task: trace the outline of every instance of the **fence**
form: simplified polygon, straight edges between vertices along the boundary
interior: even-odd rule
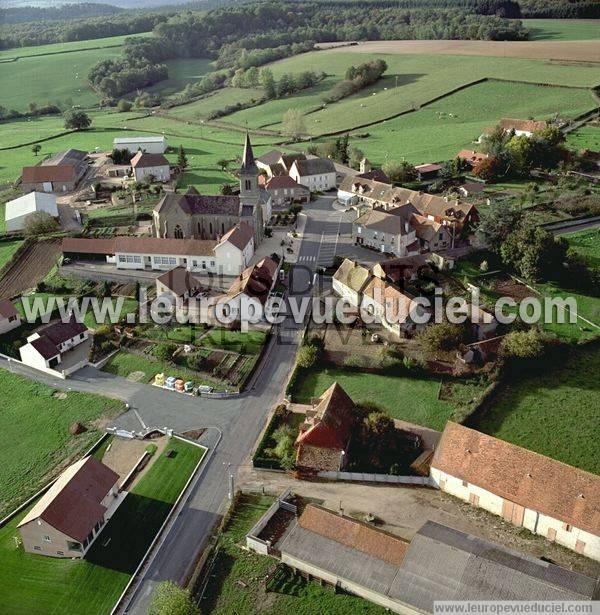
[[[382,474],[369,473],[349,472],[324,471],[317,474],[318,477],[330,480],[368,482],[395,484],[410,484],[428,486],[432,486],[429,477],[415,476],[401,476]]]

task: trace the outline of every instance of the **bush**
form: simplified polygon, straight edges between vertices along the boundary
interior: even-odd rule
[[[501,351],[502,355],[506,358],[525,359],[531,359],[540,357],[544,352],[548,339],[546,335],[537,329],[531,329],[527,331],[515,331],[507,334],[502,342]]]
[[[153,456],[156,452],[158,447],[157,446],[155,443],[151,443],[146,446],[145,451],[147,453],[151,456]]]
[[[318,348],[311,344],[305,344],[299,349],[297,361],[297,365],[302,368],[309,368],[313,366],[317,360],[319,353]]]
[[[24,232],[26,236],[30,237],[55,232],[58,228],[58,222],[47,211],[37,211],[26,216]]]
[[[162,360],[170,361],[172,358],[174,353],[177,348],[176,344],[164,342],[166,343],[161,343],[156,346],[153,351],[154,356]]]
[[[427,327],[418,333],[417,337],[419,341],[426,350],[433,352],[443,350],[447,351],[457,347],[464,342],[466,329],[461,325],[444,322],[445,323],[434,324]]]
[[[162,581],[156,588],[153,595],[152,601],[148,609],[148,615],[199,615],[200,611],[194,602],[189,591],[177,585],[171,581]]]

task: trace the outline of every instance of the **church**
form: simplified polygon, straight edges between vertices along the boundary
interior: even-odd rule
[[[239,195],[202,195],[192,186],[185,194],[167,193],[156,206],[153,213],[154,236],[161,238],[202,239],[218,239],[240,222],[244,222],[254,229],[254,240],[256,246],[263,238],[265,222],[269,221],[271,214],[271,198],[260,188],[258,180],[259,170],[256,164],[249,135],[247,132],[239,178]]]

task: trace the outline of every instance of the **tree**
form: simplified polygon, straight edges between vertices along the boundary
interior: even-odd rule
[[[280,78],[277,87],[277,97],[281,97],[293,91],[292,82],[293,84],[293,78],[288,74],[284,73]]]
[[[502,355],[507,358],[528,359],[539,358],[543,353],[548,340],[547,336],[537,329],[531,329],[526,331],[516,331],[508,333],[502,341],[501,350]]]
[[[418,333],[417,337],[419,341],[426,350],[433,352],[442,350],[445,351],[458,347],[464,341],[466,330],[464,326],[447,322],[441,322],[443,323],[433,324],[425,328]]]
[[[152,601],[148,609],[148,615],[199,615],[200,611],[192,599],[189,590],[183,589],[172,581],[168,580],[160,583],[156,588],[154,592]]]
[[[38,110],[38,108],[37,103],[33,102],[30,102],[28,105],[28,114],[29,114],[33,116],[37,114]]]
[[[319,350],[315,345],[309,344],[305,344],[299,349],[298,354],[297,361],[297,365],[302,368],[309,368],[315,363],[317,359],[319,354]]]
[[[282,128],[284,133],[296,139],[306,133],[306,128],[304,118],[300,111],[297,109],[290,109],[283,115]]]
[[[65,124],[65,128],[70,129],[81,130],[89,128],[92,122],[90,118],[85,112],[77,110],[69,110],[64,114]]]
[[[39,144],[34,144],[31,149],[35,156],[37,156],[41,150],[41,145]]]
[[[493,181],[505,176],[506,174],[506,166],[500,157],[496,156],[491,156],[476,163],[473,169],[473,175],[487,181]]]
[[[55,232],[58,228],[58,223],[56,219],[51,216],[47,211],[37,211],[26,216],[25,221],[24,232],[26,236],[35,236]]]
[[[226,159],[222,158],[217,161],[217,165],[220,169],[220,170],[224,172],[227,170],[229,163],[230,162]]]
[[[133,106],[133,102],[124,99],[120,99],[117,105],[117,107],[119,112],[127,112],[131,110]]]
[[[174,353],[177,348],[176,344],[164,342],[157,345],[154,349],[153,353],[157,358],[162,360],[169,361],[172,359]]]
[[[295,465],[295,453],[294,444],[296,435],[290,425],[282,425],[273,432],[272,437],[275,443],[275,447],[264,450],[266,454],[272,457],[276,457],[279,461],[281,466],[287,470],[292,470]]]
[[[349,154],[348,165],[352,168],[357,169],[360,167],[360,163],[364,158],[364,152],[358,148],[354,147],[350,147],[348,154]]]
[[[478,241],[483,244],[488,246],[491,250],[498,252],[502,244],[506,238],[520,223],[523,214],[506,201],[500,201],[492,208],[481,211],[479,224],[476,230],[476,236]]]
[[[396,162],[393,161],[385,163],[382,167],[382,169],[392,182],[402,183],[406,183],[414,181],[417,179],[417,173],[415,167],[406,161]]]
[[[381,471],[388,472],[391,460],[394,458],[397,446],[396,440],[397,436],[394,421],[384,413],[379,411],[375,411],[369,413],[363,420],[359,428],[358,438],[361,451],[367,455],[369,465],[376,471]]]
[[[233,195],[234,193],[233,187],[230,183],[225,183],[221,185],[219,190],[221,195]]]
[[[180,169],[184,170],[188,167],[188,162],[186,154],[184,149],[181,143],[179,147],[177,163],[180,168]]]
[[[276,98],[277,92],[276,83],[271,69],[267,68],[263,68],[260,72],[259,79],[260,84],[264,89],[265,93],[265,97],[270,100]]]

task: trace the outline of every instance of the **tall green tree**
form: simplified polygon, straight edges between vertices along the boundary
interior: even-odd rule
[[[64,123],[66,129],[82,130],[86,129],[90,127],[92,122],[91,118],[84,111],[76,110],[70,110],[64,113],[65,125]]]
[[[177,163],[179,167],[183,170],[185,170],[188,166],[188,161],[186,153],[182,145],[180,144],[178,152],[178,156]]]

